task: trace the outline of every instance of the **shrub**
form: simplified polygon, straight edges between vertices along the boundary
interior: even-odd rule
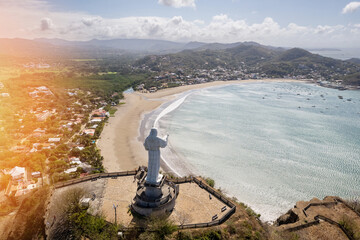
[[[154,239],[164,239],[166,235],[167,236],[171,234],[177,230],[177,226],[171,221],[164,217],[152,217],[147,220],[147,230],[144,235],[151,235],[155,234],[156,238]]]
[[[353,239],[358,240],[360,240],[360,229],[355,222],[355,221],[347,216],[344,215],[339,223],[346,231],[349,235],[353,237]]]
[[[214,180],[210,178],[206,178],[205,180],[208,185],[212,187],[216,186],[215,185],[215,181]]]

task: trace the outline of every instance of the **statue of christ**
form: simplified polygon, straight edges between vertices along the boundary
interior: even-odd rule
[[[168,138],[169,135],[166,136],[165,140],[161,139],[162,138],[157,137],[157,130],[156,128],[152,128],[149,135],[145,140],[144,145],[145,148],[148,152],[148,170],[146,180],[147,183],[154,184],[159,184],[161,180],[162,176],[161,173],[159,176],[160,162],[160,148],[164,148],[167,146]]]

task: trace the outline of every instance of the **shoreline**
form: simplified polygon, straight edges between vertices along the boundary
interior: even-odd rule
[[[104,158],[103,163],[104,167],[107,172],[123,171],[135,169],[141,165],[147,165],[147,153],[143,146],[143,142],[147,133],[153,125],[151,123],[158,114],[180,96],[188,92],[206,88],[213,87],[237,84],[269,82],[304,82],[303,80],[285,79],[264,79],[260,80],[245,80],[223,81],[217,81],[200,84],[180,86],[175,88],[163,89],[153,93],[140,93],[136,92],[124,94],[125,98],[125,103],[118,106],[114,117],[110,117],[106,124],[98,142],[98,147],[101,151],[101,154]],[[184,165],[182,166],[176,166],[175,172],[182,171],[181,168],[187,168],[187,173],[192,174],[188,166]],[[160,167],[166,172],[172,170],[163,160]],[[177,154],[172,149],[171,152]],[[161,138],[163,134],[159,134]]]
[[[164,112],[170,112],[166,109],[182,98],[198,90],[208,88],[215,88],[230,85],[234,85],[252,83],[283,82],[308,83],[319,86],[315,83],[310,81],[302,81],[290,79],[272,79],[268,80],[252,80],[230,81],[221,81],[195,85],[190,85],[167,89],[160,90],[154,93],[142,93],[134,92],[130,94],[125,94],[125,98],[126,104],[118,106],[118,110],[115,117],[109,119],[109,126],[105,127],[103,133],[113,136],[106,139],[101,135],[102,142],[101,153],[104,157],[104,166],[107,172],[132,170],[137,168],[141,165],[147,166],[147,153],[143,146],[143,142],[147,135],[154,121]],[[168,147],[161,150],[161,171],[177,176],[199,175],[198,171],[179,154],[171,145],[171,135]],[[161,125],[161,120],[158,128],[160,137],[165,137],[166,131]],[[229,196],[234,196],[232,192],[228,191]],[[254,208],[257,212],[262,212],[262,210]],[[176,160],[170,159],[169,165],[169,155]],[[118,134],[120,130],[124,130],[122,134]],[[271,217],[272,220],[265,221],[272,221],[276,218]],[[212,177],[204,173],[202,175]],[[284,213],[280,212],[276,217]],[[115,154],[122,157],[117,158]],[[123,125],[121,129],[118,125]],[[113,156],[112,158],[104,156]],[[248,201],[243,201],[248,204]],[[217,187],[224,187],[220,185]],[[109,168],[108,166],[114,166]]]

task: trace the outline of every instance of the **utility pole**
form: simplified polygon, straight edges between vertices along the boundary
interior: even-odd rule
[[[116,205],[114,203],[113,206],[115,213],[115,225],[117,225],[117,212],[116,212],[118,205],[114,206]]]

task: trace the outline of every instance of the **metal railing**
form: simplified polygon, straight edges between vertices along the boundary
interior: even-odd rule
[[[320,220],[322,220],[327,222],[337,227],[339,227],[350,240],[355,240],[354,238],[342,225],[335,221],[329,218],[322,215],[317,215],[314,217],[314,221],[313,221],[293,227],[291,227],[287,229],[286,230],[291,232],[300,230],[317,224],[320,224]],[[305,216],[308,217],[306,210],[313,206],[324,206],[335,205],[339,203],[340,202],[341,203],[351,210],[358,216],[360,217],[360,213],[359,213],[349,206],[345,201],[340,198],[334,198],[335,201],[331,202],[310,203],[302,210]]]
[[[219,219],[217,220],[212,221],[204,223],[188,224],[178,225],[178,229],[182,229],[201,228],[214,226],[219,225],[226,221],[230,216],[236,212],[236,208],[235,204],[228,199],[218,191],[207,184],[206,181],[198,177],[183,177],[185,178],[169,179],[169,181],[170,181],[178,184],[190,182],[194,182],[217,198],[224,203],[230,207],[229,211]]]
[[[336,222],[331,219],[321,215],[318,215],[314,217],[315,220],[319,220],[320,219],[327,222],[340,228],[348,238],[348,239],[353,240],[355,240],[355,238],[340,224]]]
[[[104,178],[109,178],[123,176],[136,175],[137,171],[135,170],[131,171],[116,172],[108,173],[99,173],[90,175],[80,178],[70,180],[63,182],[61,182],[54,184],[55,189],[60,188],[83,182],[90,181],[96,181],[97,179]]]
[[[224,203],[230,207],[229,211],[224,215],[220,219],[204,223],[186,224],[176,226],[180,229],[184,229],[199,228],[210,227],[214,226],[219,225],[226,221],[230,216],[236,212],[236,208],[235,204],[228,199],[218,191],[207,184],[205,180],[197,177],[183,177],[185,178],[170,179],[166,179],[170,182],[176,183],[178,184],[190,182],[194,182],[217,198]],[[92,181],[96,180],[100,178],[109,178],[114,177],[136,175],[138,170],[134,170],[132,171],[117,172],[107,173],[102,173],[94,174],[84,177],[63,182],[57,183],[54,186],[55,189],[64,187],[88,181]],[[134,228],[124,228],[121,230],[126,231],[134,230]],[[178,193],[178,189],[174,187],[176,196]],[[141,229],[143,228],[134,227],[137,229]]]

